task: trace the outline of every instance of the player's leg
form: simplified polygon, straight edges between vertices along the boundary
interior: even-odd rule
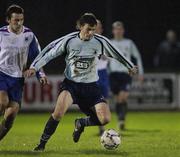
[[[109,121],[110,115],[109,107],[106,104],[106,102],[98,85],[96,82],[93,82],[93,83],[77,85],[78,93],[80,93],[80,97],[77,97],[77,103],[83,113],[84,113],[89,117],[77,119],[75,121],[75,128],[73,134],[73,138],[74,142],[78,142],[82,132],[84,131],[84,127],[91,126],[98,126],[103,125]],[[98,117],[96,111],[97,113],[98,111],[98,115],[102,115],[101,117],[99,116]],[[101,113],[103,114],[100,114]]]
[[[9,101],[8,95],[7,92],[2,89],[0,91],[0,114],[3,115],[5,111],[6,107],[7,108]],[[0,130],[0,134],[3,134],[1,132],[3,132],[4,128],[3,130],[4,126],[4,121],[2,120],[0,124]],[[0,87],[3,87],[5,84],[2,85],[3,80],[0,80],[1,84],[0,82]]]
[[[11,128],[13,124],[13,122],[19,110],[20,104],[21,103],[23,87],[24,83],[24,79],[22,78],[14,78],[1,73],[0,74],[0,89],[5,89],[3,90],[7,92],[0,92],[0,98],[1,104],[4,104],[3,111],[4,109],[4,116],[1,124],[0,125],[0,140],[6,135]]]
[[[41,151],[45,149],[45,146],[47,142],[53,134],[55,131],[59,123],[59,122],[66,112],[70,105],[72,105],[73,101],[73,100],[69,91],[64,90],[64,91],[61,92],[58,97],[55,108],[52,114],[46,124],[42,135],[40,141],[39,145],[33,150],[37,151]]]
[[[6,80],[7,79],[3,73],[1,71],[0,74],[0,109],[1,115],[3,111],[4,113],[5,108],[8,106],[9,102],[8,90],[8,86]]]
[[[90,109],[89,109],[85,111],[81,110],[85,113],[87,113],[88,117],[84,118],[82,118],[80,119],[81,123],[84,127],[89,126],[101,126],[106,124],[109,123],[109,122],[111,118],[111,113],[108,105],[104,102],[101,102],[97,104]]]
[[[105,83],[101,83],[100,89],[101,89],[102,94],[104,97],[106,101],[107,103],[108,101],[108,94],[109,96],[108,91],[109,93],[108,84],[106,80]],[[103,133],[105,129],[103,125],[100,125],[99,128],[99,135],[101,136]]]
[[[19,104],[17,102],[11,101],[10,101],[8,106],[5,110],[4,116],[2,121],[0,125],[0,140],[2,140],[7,133],[8,133],[12,126],[15,118],[19,110]]]
[[[1,71],[0,73],[0,113],[2,114],[3,111],[4,113],[5,108],[8,106],[9,102],[8,90],[8,86],[6,80],[7,79],[3,73]]]
[[[128,74],[124,73],[119,73],[120,72],[116,73],[112,73],[110,76],[110,83],[112,92],[114,96],[115,102],[115,109],[118,116],[119,123],[120,125],[120,129],[124,129],[124,124],[127,111],[127,100],[129,95],[129,91],[131,82],[132,81],[130,76]]]
[[[100,123],[100,125],[104,125],[103,126],[110,122],[111,118],[111,113],[109,107],[109,105],[107,103],[103,102],[96,104],[95,107],[96,114]]]
[[[99,126],[99,136],[100,136],[104,133],[105,129],[105,127],[103,126]]]
[[[102,126],[108,123],[109,123],[111,116],[110,110],[108,105],[104,102],[101,102],[97,104],[90,109],[86,109],[81,107],[81,110],[89,116],[85,118],[76,119],[75,122],[75,128],[73,134],[73,138],[74,142],[78,142],[82,133],[83,132],[85,127],[92,126]]]
[[[99,79],[98,83],[101,90],[102,94],[104,97],[106,101],[107,102],[108,102],[109,94],[109,77],[106,69],[104,70],[102,70],[98,72],[99,78]],[[102,125],[103,126],[99,126],[99,135],[101,136],[103,133],[105,129],[106,128]]]
[[[3,112],[7,107],[9,103],[9,100],[8,95],[6,91],[0,90],[0,112]]]
[[[125,121],[127,110],[127,101],[129,94],[129,92],[127,91],[120,91],[118,95],[116,97],[116,103],[117,101],[116,106],[116,111],[118,118],[119,124],[119,128],[122,130],[126,129],[125,128]]]

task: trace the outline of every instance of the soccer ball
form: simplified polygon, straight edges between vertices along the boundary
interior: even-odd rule
[[[107,131],[106,129],[100,139],[101,145],[105,148],[111,150],[113,150],[117,148],[121,143],[121,139],[119,134],[113,129],[108,129]]]

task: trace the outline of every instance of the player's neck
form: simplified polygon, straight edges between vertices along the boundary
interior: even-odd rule
[[[114,37],[115,40],[120,41],[118,40],[123,40],[125,38],[123,37]]]
[[[88,41],[92,38],[89,39],[86,39],[86,38],[82,32],[79,33],[79,38],[84,41]]]
[[[23,31],[23,27],[22,27],[18,30],[14,30],[13,28],[9,26],[9,31],[13,33],[18,35],[19,34]]]

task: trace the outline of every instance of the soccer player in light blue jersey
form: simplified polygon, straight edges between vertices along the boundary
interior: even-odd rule
[[[98,126],[107,124],[110,121],[111,115],[109,108],[97,84],[98,76],[97,69],[96,65],[100,55],[104,54],[107,56],[113,57],[126,66],[131,74],[135,74],[137,70],[136,66],[128,60],[112,45],[108,39],[103,36],[95,34],[97,23],[96,18],[92,13],[87,13],[82,15],[78,21],[77,24],[80,31],[69,34],[54,41],[47,46],[37,57],[31,65],[30,69],[25,72],[26,78],[34,75],[36,71],[37,71],[45,65],[51,60],[60,55],[65,54],[66,66],[64,73],[65,77],[63,82],[60,87],[60,93],[57,99],[56,106],[45,127],[39,143],[37,147],[33,150],[40,151],[44,150],[47,142],[52,135],[55,131],[61,119],[64,115],[69,107],[73,104],[78,104],[81,111],[88,116],[84,118],[80,118],[75,120],[75,128],[73,134],[73,138],[74,142],[78,142],[83,131],[85,127],[92,126]]]
[[[0,125],[0,139],[1,141],[11,128],[14,120],[19,110],[21,103],[23,89],[24,81],[23,73],[27,68],[27,62],[32,62],[40,51],[40,47],[36,38],[33,32],[27,27],[23,26],[24,18],[24,11],[21,7],[16,5],[11,5],[7,10],[7,19],[8,25],[0,28],[0,112],[5,114]],[[46,75],[41,71],[37,71],[37,76],[41,83],[47,83]]]
[[[114,59],[110,59],[110,65],[109,63],[110,69],[110,84],[111,90],[114,96],[116,104],[116,111],[118,116],[119,124],[119,128],[123,130],[124,128],[125,130],[125,121],[127,110],[127,101],[129,94],[130,87],[132,79],[126,67],[118,62],[118,61]],[[134,59],[135,60],[138,67],[138,77],[141,82],[143,79],[143,68],[142,63],[141,56],[136,46],[133,41],[124,37],[125,30],[124,27],[123,23],[119,21],[117,21],[113,23],[112,27],[113,39],[111,40],[112,44],[118,48],[128,60],[130,60]]]

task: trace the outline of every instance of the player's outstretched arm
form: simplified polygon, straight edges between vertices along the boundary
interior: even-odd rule
[[[62,42],[60,42],[55,45],[54,46],[54,42],[53,42],[49,45],[40,53],[39,54],[35,59],[31,65],[29,69],[24,72],[24,77],[29,77],[34,76],[37,72],[38,74],[38,80],[39,80],[42,85],[43,83],[43,85],[48,83],[48,80],[46,76],[44,75],[40,75],[41,72],[40,71],[43,67],[45,65],[51,60],[60,55],[63,53],[62,44]]]
[[[129,73],[131,76],[136,74],[138,71],[138,67],[136,66],[123,55],[123,53],[114,46],[111,44],[110,40],[103,36],[97,36],[99,39],[100,40],[102,41],[104,47],[105,53],[106,55],[115,59],[122,63],[129,71]]]
[[[67,45],[66,44],[66,43],[69,39],[70,38],[73,36],[77,35],[78,33],[79,32],[76,32],[69,34],[58,39],[52,42],[42,50],[39,54],[35,59],[31,65],[30,68],[32,68],[36,70],[37,71],[39,70],[44,66],[50,61],[58,56],[59,56],[66,52],[65,50]]]
[[[29,61],[32,63],[39,54],[41,51],[41,49],[38,41],[35,35],[34,36],[34,37],[29,47],[28,60]],[[40,70],[36,72],[36,76],[38,80],[41,84],[47,84],[48,80],[47,82],[47,78],[45,74],[43,69],[41,68]]]
[[[36,75],[36,70],[32,68],[29,69],[24,72],[24,77],[28,78]],[[39,82],[43,85],[50,83],[49,82],[46,76],[47,75],[40,75],[39,80]]]

